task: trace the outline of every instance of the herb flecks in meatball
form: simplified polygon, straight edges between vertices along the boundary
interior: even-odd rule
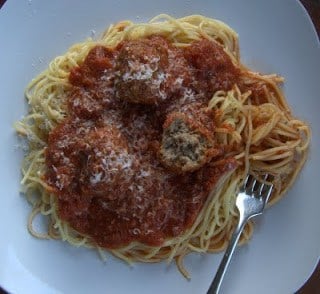
[[[207,129],[185,114],[176,112],[168,115],[163,127],[164,128],[162,142],[160,149],[160,155],[162,163],[169,168],[177,172],[184,172],[193,171],[198,169],[208,162],[215,156],[219,155],[219,150],[214,148],[213,136]]]

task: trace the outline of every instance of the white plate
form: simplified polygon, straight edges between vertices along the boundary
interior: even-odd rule
[[[284,89],[289,102],[297,116],[310,122],[314,135],[309,160],[294,187],[280,203],[268,211],[258,220],[254,236],[250,243],[238,250],[223,284],[222,293],[292,293],[299,288],[311,273],[320,254],[320,235],[319,216],[320,198],[318,193],[320,157],[319,147],[320,121],[320,48],[315,31],[303,7],[296,1],[280,1],[276,0],[260,1],[210,1],[146,0],[72,1],[8,0],[0,12],[0,35],[1,39],[0,70],[1,99],[0,103],[0,140],[1,144],[0,161],[1,194],[0,213],[0,285],[12,293],[194,293],[205,293],[217,268],[221,255],[191,255],[186,258],[185,264],[192,274],[192,281],[186,281],[176,269],[174,264],[168,266],[164,263],[151,265],[137,264],[132,268],[110,256],[106,264],[101,263],[95,252],[81,248],[75,248],[60,241],[47,241],[37,240],[30,236],[25,227],[30,208],[23,197],[19,195],[20,165],[22,152],[14,147],[18,143],[12,124],[26,112],[23,94],[26,84],[46,67],[49,61],[66,50],[72,44],[82,40],[95,32],[100,32],[111,23],[125,19],[136,21],[146,20],[162,12],[180,16],[198,13],[224,20],[239,33],[243,62],[259,71],[279,73],[286,78]]]

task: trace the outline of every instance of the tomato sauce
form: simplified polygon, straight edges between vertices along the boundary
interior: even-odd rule
[[[220,45],[204,40],[198,41],[183,49],[176,48],[160,36],[153,36],[147,39],[123,42],[113,49],[97,46],[91,50],[81,66],[71,70],[69,78],[72,90],[68,100],[68,117],[50,133],[46,153],[46,170],[45,179],[56,197],[59,217],[79,232],[89,237],[93,243],[105,248],[119,248],[135,241],[154,246],[161,246],[166,239],[182,235],[194,222],[212,190],[216,187],[221,178],[237,166],[235,159],[220,157],[218,161],[208,163],[196,171],[176,174],[162,165],[159,159],[159,146],[162,136],[162,127],[167,114],[173,111],[184,110],[196,113],[200,108],[206,106],[214,91],[230,89],[239,77],[239,71],[233,64]],[[133,55],[146,54],[146,63],[139,69],[130,55],[123,57],[124,51]],[[154,98],[145,97],[145,101],[128,101],[123,97],[129,97],[137,89],[141,98],[151,92]],[[130,53],[132,48],[139,48],[136,42],[145,42],[144,46],[158,46],[155,50]],[[141,91],[142,87],[153,87],[151,91]],[[157,57],[161,45],[161,57]],[[131,83],[119,85],[123,81]]]

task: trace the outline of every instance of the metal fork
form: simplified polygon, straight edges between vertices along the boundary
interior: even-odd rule
[[[245,225],[249,219],[255,216],[262,214],[265,206],[271,194],[274,185],[269,185],[265,183],[269,176],[265,175],[263,182],[259,182],[257,179],[250,175],[248,175],[245,180],[237,196],[236,201],[236,206],[239,211],[239,220],[236,228],[232,236],[229,244],[221,261],[220,265],[213,281],[207,293],[208,294],[216,294],[218,293],[223,279],[231,259],[237,243]]]

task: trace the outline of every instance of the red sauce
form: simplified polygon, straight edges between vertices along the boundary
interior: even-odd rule
[[[208,196],[222,176],[236,167],[236,161],[232,158],[220,158],[216,163],[210,162],[196,171],[182,174],[176,174],[166,169],[159,160],[158,153],[162,135],[162,125],[168,113],[182,109],[195,113],[202,107],[206,106],[214,91],[218,89],[230,89],[238,78],[239,72],[221,46],[205,40],[196,42],[186,49],[177,49],[159,35],[138,41],[125,41],[112,50],[98,45],[90,51],[83,64],[71,71],[69,80],[73,88],[68,101],[69,116],[50,133],[46,153],[46,162],[47,170],[45,179],[57,198],[59,217],[79,232],[89,237],[97,245],[107,248],[118,248],[134,241],[156,246],[161,245],[165,239],[180,235],[192,225],[203,206]],[[124,50],[140,57],[142,53],[136,50],[138,42],[143,42],[152,47],[146,53],[146,64],[123,73],[123,68],[131,66],[123,54]],[[127,91],[139,91],[139,97],[151,92],[152,98],[146,96],[144,101],[127,101],[118,94],[130,97],[123,86],[118,84],[121,78],[130,83]],[[140,92],[143,87],[155,87],[150,91]],[[154,67],[150,69],[147,65],[151,58]],[[163,60],[157,60],[158,52]]]
[[[186,49],[185,55],[187,59],[191,64],[194,70],[194,73],[196,77],[195,83],[197,88],[205,92],[207,96],[211,97],[214,92],[218,90],[228,90],[236,83],[240,73],[240,70],[234,66],[229,56],[227,55],[219,44],[208,40],[203,40],[199,42],[196,42],[191,46]]]

